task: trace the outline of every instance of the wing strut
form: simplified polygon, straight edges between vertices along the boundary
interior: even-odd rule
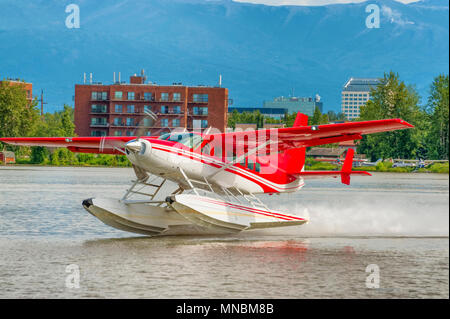
[[[269,140],[254,148],[240,156],[236,158],[232,161],[222,167],[212,174],[207,177],[207,178],[211,178],[213,177],[222,171],[224,171],[225,170],[244,159],[248,156],[253,154],[270,144],[270,140]]]

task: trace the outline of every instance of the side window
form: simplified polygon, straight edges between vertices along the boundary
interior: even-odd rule
[[[248,162],[248,166],[246,167],[250,170],[254,170],[254,163],[253,161],[249,159]]]
[[[259,163],[255,163],[255,168],[256,172],[260,172],[261,170],[261,164]]]
[[[211,155],[211,147],[209,143],[205,145],[204,145],[201,151],[202,153],[207,155]]]

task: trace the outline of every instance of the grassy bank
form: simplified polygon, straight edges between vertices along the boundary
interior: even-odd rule
[[[449,163],[435,163],[424,168],[417,169],[414,167],[392,167],[393,164],[390,162],[379,162],[376,166],[368,167],[356,167],[352,169],[354,170],[361,171],[378,172],[407,173],[417,172],[422,173],[436,173],[449,174]],[[341,166],[325,162],[321,162],[308,159],[306,163],[305,170],[338,170]]]
[[[26,165],[49,166],[59,166],[63,167],[67,166],[80,167],[97,167],[101,166],[106,167],[131,167],[131,164],[125,156],[118,155],[76,154],[78,155],[68,158],[56,160],[45,159],[40,163],[35,163],[29,158],[18,158],[15,165]],[[360,171],[379,172],[406,173],[418,172],[421,173],[436,173],[449,174],[449,163],[435,163],[424,168],[417,169],[414,167],[392,167],[392,162],[379,162],[376,166],[368,167],[356,167],[352,169]],[[307,159],[306,162],[305,170],[323,170],[328,171],[335,170],[339,170],[341,166],[325,162],[315,161],[311,159]]]
[[[47,158],[43,158],[41,162],[34,162],[30,157],[18,158],[16,160],[16,165],[27,165],[48,166],[67,167],[65,166],[82,167],[96,167],[100,166],[109,167],[131,167],[131,164],[125,156],[119,155],[91,154],[73,154],[73,156],[61,157],[57,157],[55,156]]]

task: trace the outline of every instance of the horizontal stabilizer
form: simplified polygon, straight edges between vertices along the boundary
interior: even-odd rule
[[[371,176],[370,172],[364,171],[352,171],[354,151],[353,149],[348,149],[347,154],[342,167],[341,171],[306,171],[295,174],[296,176],[300,176],[304,179],[315,179],[329,177],[333,177],[335,178],[339,176],[341,177],[341,181],[343,184],[350,185],[350,175],[366,175]]]

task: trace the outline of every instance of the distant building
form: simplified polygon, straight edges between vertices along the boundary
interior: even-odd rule
[[[11,79],[7,78],[6,80],[0,80],[0,84],[7,83],[10,85],[23,85],[26,92],[26,96],[27,100],[31,103],[33,98],[32,95],[32,83],[28,83],[19,79]]]
[[[379,79],[375,78],[350,78],[346,83],[343,88],[342,93],[342,100],[341,109],[343,114],[345,115],[346,119],[351,120],[360,116],[360,106],[365,105],[370,98],[370,91],[374,88],[380,83]]]
[[[257,124],[255,123],[236,123],[235,126],[235,130],[234,130],[231,128],[227,128],[227,132],[239,131],[243,130],[241,131],[257,130]],[[283,128],[285,127],[285,124],[281,123],[265,123],[263,127],[263,129]]]
[[[343,148],[344,144],[336,148],[316,147],[311,148],[307,153],[306,156],[310,157],[317,161],[341,164],[343,163],[347,154],[347,150],[354,147],[344,147]],[[365,154],[354,154],[353,166],[360,166],[362,162],[367,161]]]
[[[228,107],[228,89],[219,87],[195,86],[185,86],[178,83],[163,86],[147,82],[143,72],[139,75],[130,76],[130,83],[115,81],[109,85],[92,82],[75,85],[75,131],[78,136],[133,136],[138,128],[145,129],[144,135],[159,135],[170,131],[176,128],[191,130],[212,127],[224,132],[226,127]],[[151,111],[157,115],[157,121],[152,124],[145,111]]]
[[[15,156],[14,152],[8,151],[0,151],[0,162],[2,162],[4,164],[15,163]]]
[[[263,106],[264,109],[286,109],[288,113],[294,113],[301,112],[312,117],[317,106],[322,113],[323,111],[323,104],[319,95],[316,95],[314,98],[310,97],[278,97],[271,101],[264,101]]]
[[[351,148],[356,151],[357,149],[357,143],[354,142],[356,141],[350,140],[349,141],[345,141],[341,142],[338,143],[338,147],[341,148],[347,149]]]
[[[339,160],[343,160],[345,157],[347,150],[343,148],[332,148],[318,147],[314,147],[309,150],[306,155],[320,161],[320,160],[324,161],[329,160],[335,161]]]
[[[241,107],[229,107],[228,110],[229,113],[233,113],[235,110],[240,113],[247,112],[252,113],[256,111],[259,111],[262,115],[276,119],[282,119],[287,112],[288,112],[288,109],[284,108],[261,108]]]
[[[256,130],[257,128],[257,124],[255,123],[236,123],[235,126],[235,130],[244,130],[242,131],[251,130]]]

